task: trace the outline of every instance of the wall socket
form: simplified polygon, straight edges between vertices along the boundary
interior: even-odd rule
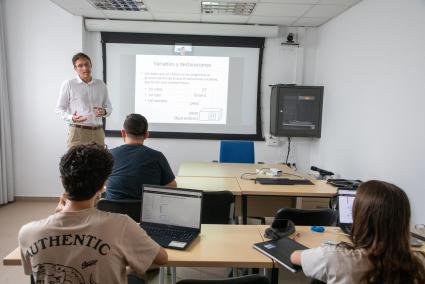
[[[267,134],[265,138],[266,142],[266,145],[269,146],[279,146],[280,142],[280,141],[279,137],[276,137],[269,134]]]

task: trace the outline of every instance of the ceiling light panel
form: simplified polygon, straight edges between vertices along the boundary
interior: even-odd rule
[[[88,0],[96,9],[103,10],[129,11],[147,11],[147,10],[142,0]]]
[[[236,15],[241,15],[246,16],[250,16],[255,7],[257,3],[247,2],[234,2],[214,1],[201,1],[201,9],[203,14],[213,14]]]

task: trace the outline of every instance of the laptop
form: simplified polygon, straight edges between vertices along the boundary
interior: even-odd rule
[[[257,178],[256,177],[255,182],[258,183],[265,185],[310,185],[314,184],[309,180],[305,179],[296,179],[278,178]]]
[[[168,248],[183,250],[200,234],[201,225],[202,197],[202,191],[197,190],[148,185],[144,185],[142,194],[143,198],[142,201],[141,218],[140,225],[152,239],[163,247]]]
[[[353,222],[352,211],[352,209],[356,193],[356,190],[346,189],[338,189],[338,206],[339,222],[339,226],[344,233],[349,234],[350,234]]]
[[[253,248],[259,251],[267,256],[271,258],[290,271],[294,273],[300,270],[302,267],[295,265],[290,261],[290,257],[292,253],[296,250],[304,250],[308,248],[299,243],[287,237],[276,240],[272,240],[264,242],[254,244]]]
[[[352,224],[353,222],[352,213],[352,209],[356,192],[356,190],[348,189],[338,189],[338,196],[339,218],[339,225],[342,231],[347,234],[351,233]],[[424,243],[415,236],[416,235],[411,234],[410,239],[410,246],[415,247],[421,247]]]

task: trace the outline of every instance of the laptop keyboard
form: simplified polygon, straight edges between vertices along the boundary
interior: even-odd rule
[[[341,230],[346,234],[350,235],[352,227],[352,225],[351,224],[348,224],[344,225],[340,225]]]
[[[193,235],[193,233],[187,231],[169,228],[162,228],[155,226],[144,225],[142,224],[141,226],[146,232],[149,236],[153,237],[157,236],[158,237],[165,237],[169,239],[183,241],[190,241]]]

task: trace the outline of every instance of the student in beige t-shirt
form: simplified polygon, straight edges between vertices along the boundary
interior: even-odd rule
[[[151,239],[132,219],[125,215],[100,211],[94,208],[95,201],[102,191],[105,183],[112,169],[113,159],[109,152],[96,144],[72,147],[63,157],[60,162],[61,179],[65,190],[57,209],[57,213],[45,219],[24,225],[19,232],[19,242],[25,274],[32,274],[36,283],[86,283],[90,284],[99,283],[127,283],[126,266],[128,266],[138,274],[142,276],[152,263],[162,265],[167,263],[167,252]]]
[[[422,252],[413,252],[410,247],[410,206],[408,198],[404,191],[392,184],[385,182],[372,180],[363,183],[359,186],[353,206],[353,225],[350,238],[352,244],[342,243],[335,245],[327,245],[317,248],[294,252],[291,256],[291,260],[294,264],[301,265],[304,272],[307,276],[323,281],[329,284],[370,283],[383,283],[387,284],[396,283],[413,283],[417,284],[425,283],[425,258]]]

